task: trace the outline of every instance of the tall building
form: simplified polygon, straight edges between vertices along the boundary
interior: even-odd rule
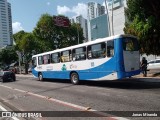
[[[124,30],[126,19],[127,21],[125,14],[125,7],[127,7],[126,2],[126,0],[114,0],[113,7],[113,17],[112,16],[112,1],[111,1],[107,3],[109,12],[109,16],[110,24],[111,32],[112,30],[114,35],[118,34],[122,34],[124,33],[123,28]],[[113,26],[113,31],[112,28],[112,24]],[[112,36],[112,31],[111,34]],[[113,19],[112,21],[112,17]]]
[[[83,30],[83,35],[85,39],[86,42],[88,39],[88,33],[87,24],[87,20],[86,19],[81,16],[83,15],[80,15],[76,17],[76,23],[79,23],[81,27]]]
[[[8,0],[0,0],[0,48],[8,45],[12,45],[13,44],[12,33],[12,23],[11,8],[11,4],[6,1]]]
[[[91,38],[91,27],[90,22],[91,20],[104,14],[105,14],[105,7],[98,3],[93,2],[89,2],[87,6],[88,6],[87,14],[88,28],[88,39],[90,42]]]
[[[70,23],[73,23],[71,24],[75,23],[75,22],[74,18],[70,18],[69,21],[70,19]]]
[[[94,40],[100,38],[108,37],[109,36],[109,32],[108,19],[107,20],[108,15],[107,14],[103,14],[105,15],[102,15],[98,17],[91,20],[90,19],[91,31],[91,40]]]
[[[88,5],[88,20],[94,19],[95,18],[101,15],[105,14],[105,7],[98,3],[93,2],[89,2]]]

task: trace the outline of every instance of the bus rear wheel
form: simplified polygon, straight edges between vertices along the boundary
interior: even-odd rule
[[[70,77],[72,84],[76,85],[79,84],[79,78],[78,74],[74,72],[75,73],[71,73],[71,79]]]
[[[38,73],[40,74],[38,75],[39,81],[43,81],[43,77],[42,73]]]

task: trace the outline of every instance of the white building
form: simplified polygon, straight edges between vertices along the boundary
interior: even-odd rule
[[[70,19],[70,23],[73,23],[71,24],[75,23],[75,22],[74,18],[70,18],[69,21]]]
[[[105,7],[98,3],[92,2],[90,2],[86,5],[88,6],[87,10],[87,14],[88,28],[88,39],[90,42],[91,38],[91,29],[90,20],[91,20],[104,14],[105,14]]]
[[[79,23],[81,27],[83,30],[83,36],[85,37],[85,41],[88,40],[88,33],[87,24],[87,20],[86,19],[81,16],[83,15],[80,15],[76,17],[76,23]]]
[[[10,3],[7,2],[7,0],[0,0],[0,48],[4,46],[11,45],[13,44],[12,33],[12,22],[11,11],[11,7]]]
[[[109,15],[110,24],[111,32],[112,30],[112,24],[113,26],[113,34],[115,35],[119,34],[123,34],[124,33],[123,28],[124,30],[126,20],[125,13],[125,7],[127,7],[126,2],[126,0],[112,0],[114,1],[113,6],[113,17],[112,16],[112,1],[111,1],[107,3],[108,7]],[[112,21],[112,17],[113,19]],[[113,23],[111,22],[113,21]],[[112,32],[111,33],[112,36]]]

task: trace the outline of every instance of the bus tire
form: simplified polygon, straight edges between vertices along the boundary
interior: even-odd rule
[[[72,84],[76,85],[79,84],[79,77],[77,73],[73,72],[74,73],[71,73],[70,79],[72,83]]]
[[[42,73],[39,73],[38,77],[39,81],[43,81],[43,77]]]

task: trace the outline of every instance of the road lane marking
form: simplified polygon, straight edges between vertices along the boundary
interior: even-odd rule
[[[88,108],[90,107],[86,107],[82,106],[67,102],[61,100],[55,99],[51,97],[41,95],[27,91],[11,87],[3,85],[0,85],[2,87],[3,87],[13,90],[17,91],[30,95],[38,97],[49,100],[50,101],[57,103],[61,105],[70,107],[78,110],[85,111],[89,111],[95,114],[100,115],[103,117],[106,117],[110,115],[111,114],[109,114],[102,112],[99,111],[91,108],[89,110]],[[117,120],[129,120],[129,119],[121,117],[109,117],[110,119]]]
[[[7,112],[7,110],[3,107],[0,105],[0,108],[3,112]],[[20,120],[16,117],[10,117],[14,120]],[[3,118],[3,117],[2,116],[2,118]]]

